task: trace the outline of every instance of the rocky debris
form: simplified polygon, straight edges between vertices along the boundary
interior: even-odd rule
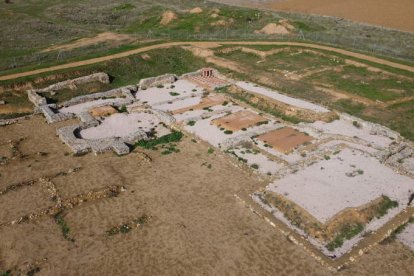
[[[74,197],[66,199],[61,199],[59,202],[52,206],[44,209],[38,212],[28,214],[20,217],[12,221],[1,224],[0,223],[0,227],[9,225],[13,225],[30,222],[41,218],[47,216],[53,217],[65,210],[69,210],[81,205],[85,202],[95,201],[100,199],[107,198],[117,197],[122,191],[126,187],[115,185],[117,186],[110,186],[100,190],[90,191],[84,194],[78,195]]]
[[[39,107],[39,110],[42,112],[46,119],[49,124],[67,120],[72,118],[75,116],[72,114],[55,113],[48,105],[43,105]]]
[[[149,221],[150,217],[144,214],[144,215],[141,216],[128,222],[121,225],[115,226],[106,231],[106,234],[109,236],[120,234],[120,233],[125,234],[132,230],[132,229],[137,228],[145,224]]]
[[[146,54],[142,54],[141,57],[143,60],[147,61],[151,60],[151,56],[149,54],[145,53]]]
[[[2,100],[0,101],[0,105],[5,105],[6,103],[6,101]]]
[[[155,77],[143,79],[139,82],[139,89],[142,90],[149,89],[147,88],[158,86],[175,83],[174,82],[177,80],[177,76],[174,74],[167,74],[156,77]]]
[[[28,180],[30,181],[25,181],[14,184],[8,186],[2,190],[0,190],[0,195],[3,195],[11,191],[14,191],[20,188],[28,186],[32,186],[35,182],[34,180]]]
[[[27,93],[29,101],[31,101],[36,107],[44,105],[47,105],[47,101],[46,98],[39,95],[36,90],[28,90]]]
[[[167,11],[162,14],[162,18],[160,22],[161,25],[165,25],[164,26],[169,24],[174,20],[178,19],[178,18],[177,14],[172,11]]]

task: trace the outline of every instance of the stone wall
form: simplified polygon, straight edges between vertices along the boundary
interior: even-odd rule
[[[175,82],[177,80],[177,76],[173,74],[166,74],[156,77],[155,77],[143,79],[139,82],[139,89],[142,90],[149,89],[147,88],[154,87],[160,85],[170,84]]]
[[[97,73],[77,78],[76,79],[68,80],[51,85],[45,88],[34,90],[38,93],[44,93],[61,90],[64,89],[69,88],[71,89],[76,88],[77,85],[94,82],[100,82],[106,84],[110,83],[110,81],[109,76],[105,73]]]
[[[104,92],[97,93],[81,96],[75,97],[70,100],[65,102],[61,104],[63,107],[67,107],[95,100],[109,98],[124,98],[126,103],[131,103],[135,101],[136,100],[131,91],[135,92],[136,90],[137,92],[137,87],[133,85],[131,86],[127,86],[111,90]]]
[[[46,98],[41,96],[38,94],[37,94],[36,90],[28,90],[27,93],[29,101],[33,103],[35,106],[36,107],[44,105],[48,104]]]

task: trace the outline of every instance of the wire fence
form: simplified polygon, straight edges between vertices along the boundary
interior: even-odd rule
[[[406,43],[403,41],[397,41],[392,37],[387,38],[385,37],[380,40],[358,35],[353,36],[318,32],[306,32],[300,31],[294,34],[278,35],[268,35],[259,33],[255,33],[248,30],[244,31],[236,30],[224,29],[219,31],[211,32],[198,33],[182,31],[154,31],[140,32],[132,34],[137,40],[147,40],[156,39],[168,41],[272,41],[280,41],[307,42],[327,45],[340,48],[345,48],[351,50],[368,53],[372,55],[387,57],[401,60],[402,61],[414,62],[414,43]],[[81,48],[48,52],[39,52],[29,55],[0,60],[0,70],[3,71],[30,65],[35,66],[40,66],[59,62],[63,62],[79,59],[83,57],[87,58],[92,55],[103,55],[110,50],[114,50],[111,46],[105,43],[87,46]]]

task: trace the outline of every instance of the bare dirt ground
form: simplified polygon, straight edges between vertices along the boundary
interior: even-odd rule
[[[398,63],[367,55],[327,46],[323,46],[315,44],[294,42],[265,42],[261,41],[257,42],[251,41],[228,42],[222,43],[218,41],[216,42],[175,42],[163,43],[144,47],[111,55],[80,61],[34,70],[18,73],[8,75],[0,76],[0,81],[35,75],[43,73],[72,68],[87,65],[94,64],[110,60],[124,57],[145,52],[156,49],[173,47],[176,46],[181,46],[190,45],[202,48],[213,48],[217,47],[221,44],[226,45],[273,45],[300,46],[329,51],[361,59],[396,68],[414,72],[414,67]]]
[[[217,2],[234,5],[238,5],[255,8],[264,8],[281,11],[285,11],[334,16],[348,19],[359,22],[382,26],[395,29],[412,32],[414,31],[414,17],[411,15],[414,14],[414,2],[410,0],[398,0],[394,1],[382,0],[365,0],[361,1],[355,0],[350,0],[346,1],[340,0],[272,0],[258,1],[236,0],[215,0]]]
[[[290,128],[282,128],[259,136],[257,139],[261,140],[267,144],[268,144],[280,151],[286,153],[298,146],[306,142],[311,142],[312,138],[294,129]]]
[[[53,218],[47,216],[13,225],[0,226],[0,271],[25,272],[32,270],[39,271],[41,275],[96,275],[111,274],[134,275],[193,275],[197,274],[218,275],[333,275],[330,271],[320,265],[300,247],[291,243],[281,234],[245,207],[233,195],[242,189],[253,189],[264,184],[246,170],[233,166],[229,158],[219,153],[207,154],[208,146],[203,143],[192,143],[189,136],[177,145],[182,151],[165,157],[156,151],[146,151],[153,162],[144,162],[140,150],[124,157],[118,157],[110,153],[97,156],[90,154],[80,157],[67,154],[68,150],[55,135],[55,128],[60,125],[47,125],[39,115],[31,119],[1,129],[0,145],[26,138],[16,145],[9,163],[0,167],[0,190],[4,191],[9,185],[44,176],[59,175],[51,180],[63,199],[73,198],[79,195],[117,185],[123,186],[126,190],[114,197],[89,200],[63,212],[64,218],[70,230],[69,234],[73,241],[65,239],[60,228]],[[413,253],[398,242],[391,242],[374,248],[357,262],[335,275],[410,275],[414,268]],[[0,195],[2,204],[0,225],[23,215],[40,210],[54,204],[49,190],[38,183],[15,188]],[[144,215],[150,217],[147,223],[124,234],[108,236],[105,231]],[[67,175],[58,174],[80,166],[80,170]],[[211,168],[201,165],[206,162],[211,164]]]
[[[250,275],[276,274],[281,275],[332,275],[329,271],[321,266],[299,247],[287,241],[285,237],[247,209],[233,195],[241,189],[250,188],[263,184],[241,169],[234,167],[227,157],[217,154],[207,154],[208,146],[201,143],[192,143],[188,137],[179,144],[180,153],[164,157],[154,151],[148,152],[153,162],[143,162],[138,152],[120,158],[112,154],[96,156],[89,154],[80,158],[65,154],[68,150],[55,135],[55,126],[47,125],[40,116],[2,129],[0,139],[1,144],[24,137],[28,137],[18,145],[18,149],[23,155],[0,167],[0,190],[11,184],[81,167],[79,172],[55,178],[53,182],[64,199],[113,185],[123,185],[127,189],[116,197],[89,201],[65,212],[65,218],[74,242],[66,240],[54,220],[46,216],[32,222],[0,227],[0,270],[27,271],[29,267],[38,267],[42,275],[77,275],[81,274],[98,275],[106,274],[161,275],[227,274]],[[339,275],[371,275],[380,273],[384,275],[408,275],[414,269],[413,254],[399,243],[393,243],[377,246],[357,263],[343,271]],[[3,222],[52,204],[45,189],[35,184],[10,191],[0,196],[1,202],[7,202],[1,213],[7,215]],[[146,224],[127,233],[108,237],[105,232],[112,227],[129,221],[144,214],[151,217]],[[211,169],[200,165],[205,162],[211,163]]]

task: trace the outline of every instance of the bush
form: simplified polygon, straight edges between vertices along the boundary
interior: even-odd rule
[[[213,148],[209,148],[208,150],[208,154],[210,154],[214,153],[214,149]]]
[[[252,168],[257,170],[258,168],[259,170],[259,165],[257,164],[252,164],[251,166]]]
[[[188,122],[187,121],[187,125],[192,126],[194,126],[196,123],[197,122],[192,120]]]
[[[360,123],[356,121],[353,121],[353,126],[358,127],[356,128],[361,128],[362,127]]]
[[[344,241],[352,238],[360,233],[364,228],[363,224],[358,223],[356,224],[350,224],[346,225],[342,228],[340,232],[331,242],[327,244],[326,248],[330,251],[332,251],[336,248],[338,248],[342,246]]]
[[[176,92],[170,92],[169,94],[172,96],[179,96],[180,94]]]
[[[233,131],[229,130],[225,130],[224,133],[228,135],[233,134]]]
[[[156,139],[150,140],[141,140],[136,143],[135,146],[141,147],[147,149],[153,149],[158,145],[162,144],[166,144],[174,142],[178,142],[182,139],[183,135],[181,132],[177,131],[173,131],[173,132],[169,134]]]
[[[124,105],[122,105],[122,106],[118,108],[118,112],[123,113],[127,112],[127,107]]]

